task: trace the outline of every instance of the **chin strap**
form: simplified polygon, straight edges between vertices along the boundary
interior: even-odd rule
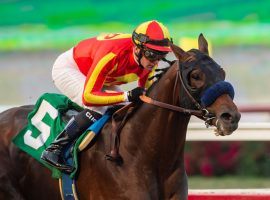
[[[136,57],[135,60],[136,58],[139,65],[139,67],[143,68],[144,70],[144,68],[141,63],[141,60],[143,56],[143,55],[141,48],[138,54],[134,52],[134,53]]]

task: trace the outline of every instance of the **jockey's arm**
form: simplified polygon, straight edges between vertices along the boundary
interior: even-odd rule
[[[83,101],[86,106],[99,106],[110,105],[119,103],[127,101],[124,92],[120,92],[110,93],[102,91],[105,81],[107,76],[117,63],[116,64],[115,59],[116,55],[113,53],[109,53],[99,60],[95,62],[93,62],[93,65],[89,71],[87,77],[84,88],[83,95]]]

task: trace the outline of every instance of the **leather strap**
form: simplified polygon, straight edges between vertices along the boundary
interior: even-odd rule
[[[140,98],[143,102],[153,105],[170,110],[187,114],[194,115],[200,117],[204,116],[202,110],[194,110],[188,109],[181,107],[172,105],[162,102],[158,101],[146,96],[147,95],[141,95]]]
[[[120,154],[119,153],[120,139],[120,135],[121,131],[127,120],[132,113],[134,108],[134,103],[131,103],[121,108],[114,113],[112,117],[112,127],[110,149],[110,153],[106,155],[106,159],[114,162],[119,165],[123,164],[123,160]]]

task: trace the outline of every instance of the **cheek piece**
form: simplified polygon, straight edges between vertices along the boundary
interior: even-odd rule
[[[228,82],[224,81],[219,81],[204,91],[202,96],[200,100],[201,100],[201,105],[204,107],[206,107],[210,105],[220,96],[224,94],[228,94],[233,100],[234,98],[234,94],[235,94],[233,86]]]

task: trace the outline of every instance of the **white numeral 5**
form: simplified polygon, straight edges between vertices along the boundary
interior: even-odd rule
[[[51,104],[44,100],[43,100],[38,110],[31,120],[32,125],[33,125],[40,131],[40,135],[37,137],[36,138],[32,136],[32,131],[28,130],[27,131],[24,136],[24,140],[25,144],[35,149],[37,149],[44,145],[44,144],[47,140],[50,134],[50,131],[51,127],[46,124],[42,121],[46,114],[47,113],[49,114],[52,119],[54,119],[58,116],[58,112],[56,108],[54,108]]]

